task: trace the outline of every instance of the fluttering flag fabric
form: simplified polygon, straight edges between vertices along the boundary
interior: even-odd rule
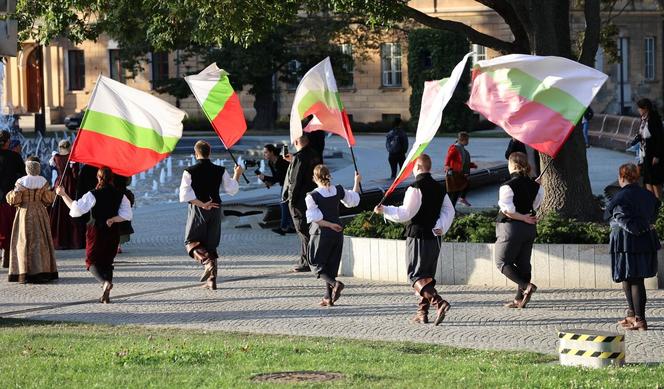
[[[467,60],[473,53],[472,52],[465,55],[461,61],[455,66],[449,78],[438,80],[425,82],[421,105],[419,118],[415,141],[398,176],[386,192],[384,197],[387,198],[401,182],[403,182],[411,173],[417,159],[425,150],[439,129],[442,121],[443,111],[446,106],[452,97],[454,92],[465,69]]]
[[[107,166],[115,173],[124,176],[131,176],[146,170],[152,167],[171,153],[182,135],[182,120],[187,114],[157,97],[130,87],[104,76],[100,76],[92,93],[70,156],[70,160],[98,167]]]
[[[531,147],[552,157],[556,156],[591,102],[608,77],[606,74],[569,59],[550,56],[546,57],[517,54],[512,54],[489,60],[479,61],[473,69],[472,86],[468,106],[505,130],[508,134]]]
[[[307,72],[298,85],[293,102],[290,118],[290,133],[292,142],[306,132],[321,130],[339,135],[345,139],[349,146],[353,146],[355,142],[346,111],[340,98],[330,59],[327,57]],[[310,115],[314,116],[304,129],[302,126],[301,121]]]
[[[213,63],[199,73],[185,77],[186,81],[206,116],[210,121],[215,131],[227,149],[231,148],[243,135],[246,131],[247,125],[238,95],[233,89],[230,83],[227,72],[217,67],[216,63]]]

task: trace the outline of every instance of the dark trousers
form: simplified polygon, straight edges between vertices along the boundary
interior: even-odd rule
[[[295,229],[301,244],[301,254],[296,265],[299,267],[309,266],[308,255],[308,249],[310,236],[309,233],[309,225],[306,219],[306,206],[302,207],[289,203],[289,208]]]
[[[199,242],[210,254],[216,258],[218,257],[217,248],[220,242],[221,234],[221,209],[217,208],[208,210],[189,204],[186,224],[185,229],[185,245],[194,242]]]
[[[536,226],[518,221],[509,221],[511,222],[496,223],[496,232],[497,240],[495,244],[495,257],[497,269],[509,279],[517,284],[517,293],[515,297],[516,301],[523,298],[522,290],[526,289],[531,280],[532,268],[530,263],[533,243],[536,236]]]
[[[391,171],[391,178],[394,179],[399,171],[402,167],[405,160],[405,154],[401,153],[397,153],[399,154],[389,154],[388,160],[390,165]]]
[[[454,206],[455,206],[459,198],[465,198],[467,194],[468,190],[468,187],[467,187],[461,191],[453,192],[449,192],[447,193],[453,205]]]

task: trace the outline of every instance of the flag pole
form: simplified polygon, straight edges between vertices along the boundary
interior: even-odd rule
[[[349,145],[350,150],[353,163],[355,171],[359,174],[359,170],[357,165],[356,160],[354,153],[353,147]],[[360,193],[363,194],[363,191],[362,186],[360,181],[359,185]]]
[[[235,157],[229,148],[226,148],[225,143],[224,146],[228,152],[230,156],[235,164],[235,165],[239,166],[239,165]],[[245,180],[248,185],[250,182],[244,173],[244,170],[242,174],[242,175]],[[222,143],[223,145],[223,140]]]

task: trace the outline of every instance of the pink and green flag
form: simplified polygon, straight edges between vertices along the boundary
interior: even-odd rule
[[[411,174],[417,159],[425,150],[441,126],[443,111],[451,98],[466,67],[467,58],[472,54],[472,52],[465,55],[461,61],[455,66],[449,78],[438,80],[425,82],[421,105],[419,118],[415,141],[398,176],[386,192],[384,197],[387,198],[401,182],[402,182]]]
[[[114,173],[125,176],[130,176],[147,170],[166,157],[173,151],[182,134],[182,121],[186,113],[176,108],[157,97],[130,87],[104,76],[100,76],[92,93],[71,153],[71,160],[99,167],[109,167]]]
[[[296,91],[290,117],[290,124],[291,142],[305,133],[320,130],[336,134],[346,139],[349,146],[353,146],[355,142],[347,115],[340,98],[332,68],[330,58],[328,57],[307,72],[302,79]],[[304,129],[302,126],[301,121],[310,115],[314,116]]]
[[[606,74],[569,59],[558,57],[545,57],[517,54],[513,54],[478,62],[473,69],[473,81],[468,106],[505,130],[508,134],[531,147],[552,157],[556,156],[591,102],[608,77]]]
[[[247,128],[243,110],[240,104],[239,97],[230,84],[227,72],[217,67],[216,63],[213,63],[198,74],[185,77],[185,80],[189,86],[215,131],[220,138],[227,149],[231,148],[244,134]]]

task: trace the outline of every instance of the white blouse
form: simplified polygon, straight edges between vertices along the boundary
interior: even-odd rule
[[[307,193],[305,200],[307,207],[306,214],[307,222],[310,223],[317,222],[324,219],[323,215],[315,201],[311,195]],[[345,207],[350,208],[357,206],[360,201],[359,193],[344,189],[344,198],[340,201]],[[337,195],[337,191],[336,186],[328,186],[330,187],[318,188],[314,190],[322,196],[326,198],[332,197]]]
[[[501,212],[514,213],[517,211],[513,202],[514,193],[509,185],[501,185],[499,191],[499,196],[498,205]],[[543,199],[544,193],[544,189],[541,185],[533,202],[533,210],[537,210],[541,204]]]
[[[90,211],[96,203],[96,199],[92,192],[87,192],[78,200],[73,201],[69,213],[71,217],[79,217]],[[123,195],[119,210],[117,215],[126,220],[132,220],[133,214],[130,203],[127,197]]]
[[[192,179],[190,174],[186,169],[183,173],[181,183],[179,190],[179,202],[189,202],[195,200],[196,198],[195,192],[191,186]],[[233,179],[228,175],[227,169],[222,176],[222,180],[221,189],[225,192],[231,195],[235,195],[239,190],[239,182]]]
[[[420,209],[422,200],[422,194],[419,188],[409,187],[405,192],[403,204],[400,206],[384,206],[383,209],[384,218],[393,222],[404,223],[412,219]],[[446,193],[439,215],[439,216],[433,229],[441,229],[444,235],[451,227],[455,214],[455,210],[453,204]]]
[[[35,176],[27,175],[20,178],[16,181],[16,190],[19,191],[23,189],[18,187],[19,184],[27,189],[39,189],[43,187],[47,182],[45,178],[41,176]]]

